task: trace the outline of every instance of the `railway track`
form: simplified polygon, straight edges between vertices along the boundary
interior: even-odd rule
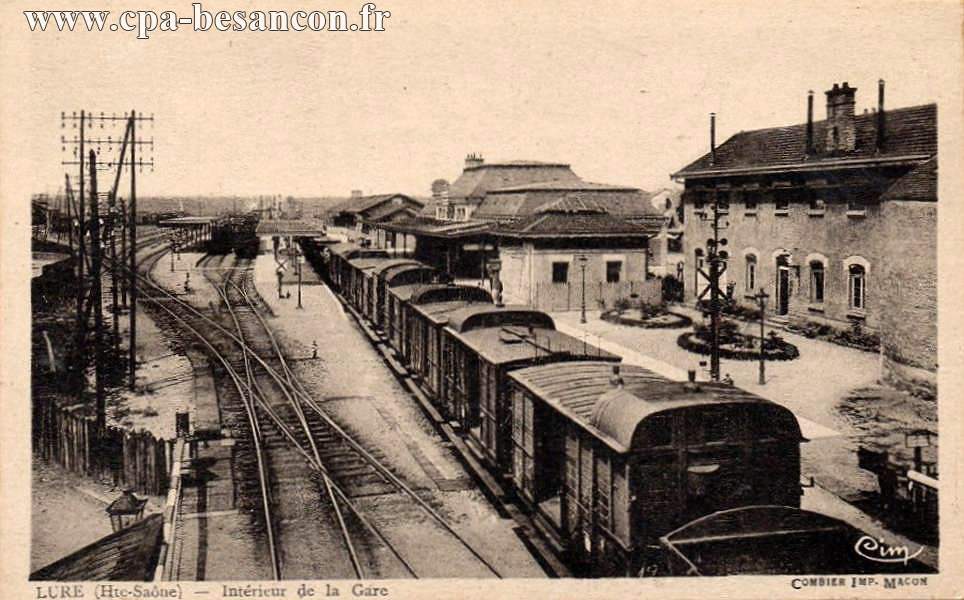
[[[145,299],[180,332],[181,343],[202,344],[214,361],[223,420],[236,437],[244,481],[242,492],[263,536],[274,579],[405,577],[419,577],[418,571],[379,524],[387,520],[358,505],[367,497],[390,497],[407,502],[409,508],[421,513],[462,550],[471,554],[489,574],[500,576],[494,566],[484,557],[429,504],[390,470],[383,458],[366,449],[328,416],[295,375],[261,312],[266,307],[253,287],[247,263],[224,265],[225,258],[206,257],[200,267],[223,301],[216,315],[206,314],[163,288],[150,278],[150,270],[167,250],[164,246],[149,248],[139,262],[138,284]]]

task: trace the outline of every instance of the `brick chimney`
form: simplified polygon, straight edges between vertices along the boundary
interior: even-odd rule
[[[834,84],[832,89],[825,92],[827,99],[827,118],[826,147],[829,152],[849,152],[855,149],[856,136],[855,123],[855,96],[856,88],[850,88],[848,82],[844,82],[842,85]]]
[[[361,198],[363,194],[362,190],[360,190],[354,189],[356,190],[351,190],[351,198],[354,199]]]
[[[484,162],[484,159],[481,154],[471,153],[466,155],[465,162],[465,169],[468,169],[481,166]]]

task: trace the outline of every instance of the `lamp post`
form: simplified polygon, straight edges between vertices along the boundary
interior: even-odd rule
[[[760,311],[760,345],[759,368],[759,384],[764,386],[766,382],[765,371],[765,334],[764,330],[765,312],[766,301],[769,296],[762,288],[752,297],[758,302]]]
[[[302,265],[304,261],[304,255],[298,254],[296,258],[297,263],[298,283],[298,299],[297,308],[302,310]]]
[[[112,530],[116,532],[129,526],[141,519],[147,502],[147,498],[137,498],[131,489],[125,489],[121,496],[112,502],[106,509],[111,522]]]
[[[583,324],[587,323],[586,310],[586,280],[585,278],[586,268],[588,261],[588,257],[584,255],[580,255],[577,259],[580,265],[581,271],[581,312],[580,323]]]

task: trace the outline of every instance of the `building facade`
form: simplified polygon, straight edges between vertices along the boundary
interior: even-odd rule
[[[612,308],[617,300],[635,298],[651,303],[659,302],[661,291],[660,280],[648,277],[648,254],[649,240],[660,231],[658,223],[638,224],[597,209],[549,206],[522,220],[497,226],[492,232],[498,243],[499,279],[503,287],[503,296],[507,303],[524,304],[548,311],[597,310]]]
[[[808,97],[808,121],[804,124],[738,133],[673,176],[685,184],[683,200],[685,266],[684,271],[685,298],[695,301],[706,287],[703,248],[712,234],[713,205],[719,210],[728,256],[723,280],[737,302],[752,305],[752,295],[762,288],[770,295],[767,311],[775,320],[800,324],[815,322],[839,328],[857,328],[880,335],[886,378],[916,387],[933,385],[937,366],[936,344],[937,110],[934,104],[884,111],[884,88],[881,80],[876,111],[855,114],[855,88],[836,85],[826,92],[826,120],[813,121],[813,94]]]

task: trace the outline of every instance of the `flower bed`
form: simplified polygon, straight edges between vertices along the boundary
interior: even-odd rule
[[[638,311],[619,311],[614,308],[603,312],[599,317],[603,320],[611,323],[642,328],[666,328],[671,329],[689,327],[692,323],[692,319],[686,315],[669,311],[664,311],[658,314],[645,316]]]
[[[723,321],[720,325],[719,335],[720,343],[720,358],[736,360],[758,360],[760,356],[759,339],[738,332],[735,324],[729,321]],[[712,334],[710,327],[703,325],[697,325],[692,332],[684,333],[677,338],[678,345],[688,351],[706,355],[711,354]],[[773,331],[764,339],[763,346],[764,359],[772,361],[776,360],[781,361],[792,360],[799,357],[799,351],[796,346],[786,341]]]

